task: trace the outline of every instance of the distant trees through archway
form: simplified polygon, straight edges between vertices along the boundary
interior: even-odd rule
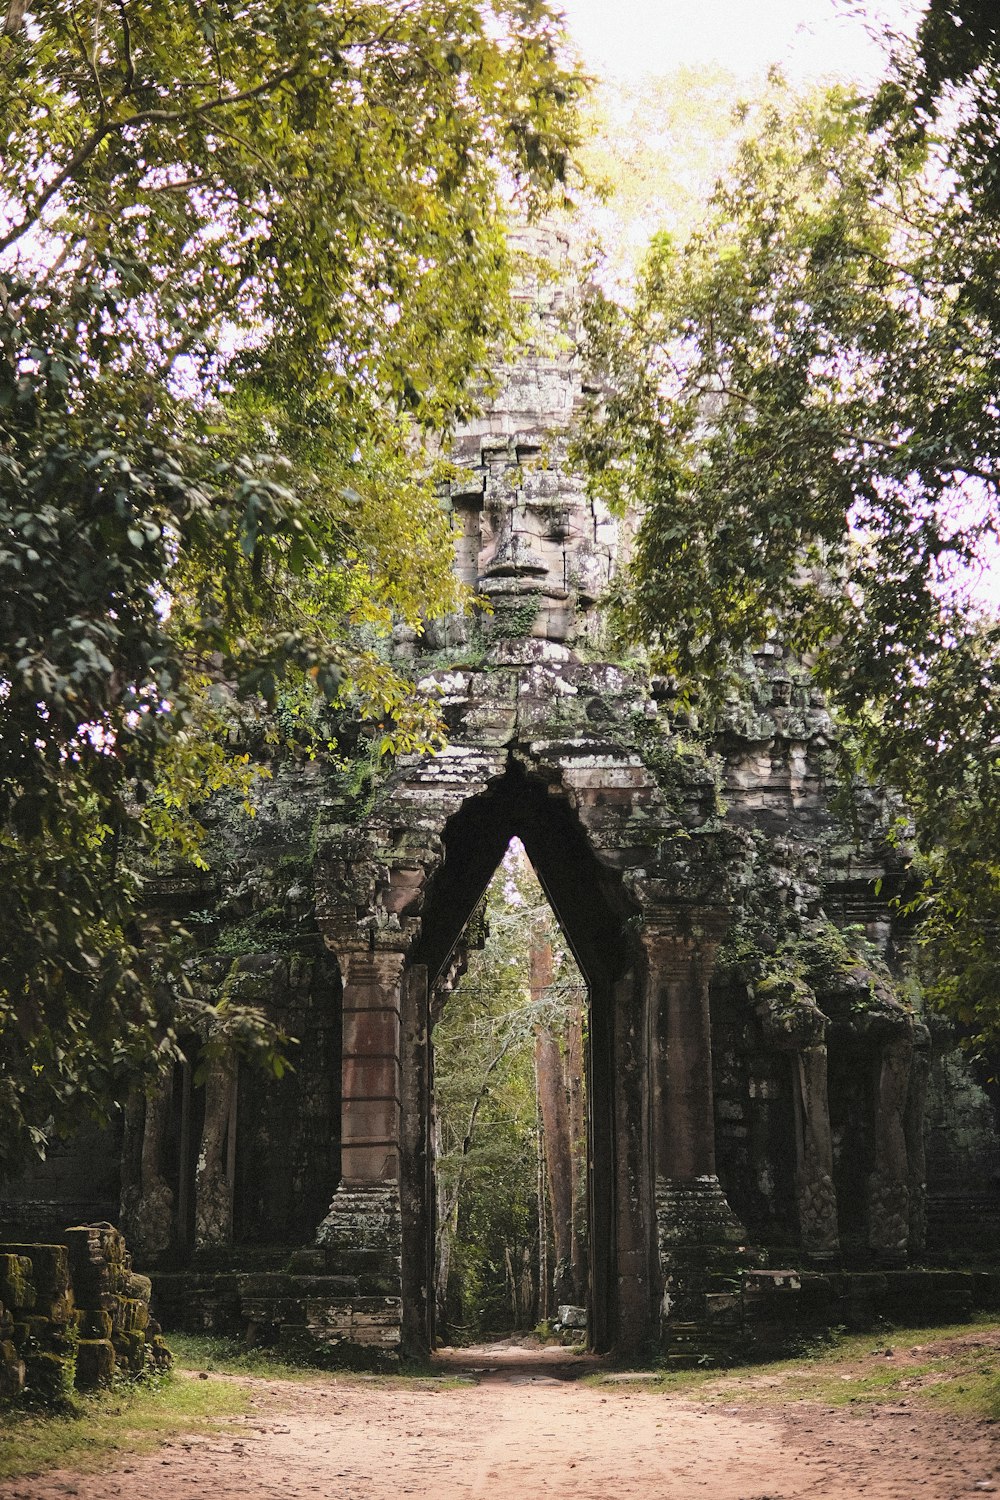
[[[439,1335],[453,1341],[504,1334],[556,1322],[560,1307],[588,1305],[586,1057],[588,1021],[587,988],[519,839],[513,838],[466,932],[470,950],[466,972],[436,1011],[432,1034],[434,1073],[432,1138],[434,1159],[436,1324]]]

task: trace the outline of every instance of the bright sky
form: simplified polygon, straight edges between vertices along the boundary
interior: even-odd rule
[[[560,0],[567,22],[588,67],[594,72],[634,81],[644,74],[664,74],[681,65],[715,64],[745,78],[779,64],[793,81],[833,76],[871,83],[880,75],[882,53],[852,0]],[[915,0],[866,0],[865,9],[873,21],[886,21],[892,28],[911,30],[914,14],[924,7]]]

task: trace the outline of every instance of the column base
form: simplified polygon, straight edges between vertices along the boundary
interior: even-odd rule
[[[890,1267],[906,1267],[909,1256],[910,1221],[910,1204],[907,1186],[888,1174],[875,1171],[868,1182],[868,1244],[873,1257],[880,1265]]]
[[[835,1264],[840,1255],[839,1230],[836,1191],[830,1174],[817,1169],[808,1174],[800,1174],[797,1190],[798,1213],[802,1252],[808,1262],[818,1264]]]
[[[693,1268],[711,1269],[720,1264],[728,1262],[741,1250],[749,1255],[746,1231],[730,1206],[716,1175],[684,1180],[657,1178],[655,1195],[658,1245],[661,1271],[666,1275],[676,1269]]]
[[[316,1279],[317,1295],[304,1302],[305,1326],[287,1330],[291,1340],[312,1358],[349,1367],[390,1369],[398,1365],[402,1335],[401,1245],[402,1235],[399,1188],[395,1182],[367,1186],[343,1186],[336,1192],[328,1213],[317,1231],[316,1244],[324,1253],[327,1277]]]
[[[382,1262],[381,1269],[389,1269],[387,1259],[398,1269],[401,1255],[402,1233],[399,1185],[395,1182],[368,1185],[343,1185],[336,1191],[327,1215],[317,1230],[316,1244],[327,1252],[327,1262],[331,1271],[344,1272],[375,1257]]]

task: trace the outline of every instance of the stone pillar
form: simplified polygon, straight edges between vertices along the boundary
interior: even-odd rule
[[[405,955],[394,950],[366,951],[342,956],[343,978],[342,1117],[341,1142],[342,1188],[366,1188],[398,1183],[401,1080],[401,1009],[400,988]]]
[[[828,1096],[827,1049],[824,1043],[804,1047],[791,1056],[796,1133],[796,1192],[802,1250],[813,1263],[827,1264],[836,1260],[840,1250],[836,1191],[833,1179],[833,1155]]]
[[[874,1167],[868,1183],[868,1240],[870,1249],[879,1261],[888,1264],[906,1264],[909,1236],[909,1169],[904,1121],[913,1046],[909,1027],[904,1034],[894,1034],[883,1046],[878,1070],[875,1103]]]
[[[657,1335],[657,1305],[660,1297],[653,1250],[649,1125],[650,1105],[647,1013],[642,985],[631,969],[614,984],[612,1001],[613,1073],[611,1102],[613,1126],[615,1308],[614,1352],[618,1358],[633,1358],[647,1351]]]
[[[328,1270],[350,1281],[352,1293],[327,1299],[306,1313],[309,1337],[348,1363],[371,1363],[382,1367],[397,1359],[402,1336],[401,1264],[402,1240],[400,1195],[401,993],[405,956],[400,950],[364,948],[339,952],[343,981],[342,1120],[342,1178],[327,1215],[317,1230],[317,1245],[326,1250]]]
[[[195,1249],[228,1245],[232,1242],[233,1224],[237,1072],[235,1058],[222,1056],[211,1061],[205,1081],[205,1114],[195,1178]]]
[[[914,1044],[910,1067],[904,1118],[904,1130],[908,1172],[909,1208],[909,1254],[911,1258],[921,1258],[926,1248],[926,1160],[924,1134],[927,1089],[930,1071],[930,1033],[925,1025],[917,1024],[914,1035]]]
[[[434,1218],[432,1148],[429,1133],[431,1118],[431,1081],[430,1016],[427,967],[413,964],[405,972],[401,989],[402,1011],[401,1057],[402,1061],[401,1161],[400,1186],[402,1241],[403,1338],[407,1353],[427,1355],[433,1335],[434,1248]]]
[[[128,1181],[123,1181],[120,1208],[122,1221],[128,1230],[130,1242],[141,1261],[152,1264],[172,1246],[176,1232],[174,1193],[163,1174],[162,1166],[171,1114],[173,1076],[171,1071],[158,1077],[145,1095],[137,1091],[130,1097],[126,1110],[126,1161],[133,1162]]]
[[[648,962],[649,1012],[652,1038],[653,1130],[657,1230],[661,1272],[689,1262],[705,1263],[706,1252],[745,1243],[745,1231],[728,1204],[716,1174],[709,985],[718,938],[711,933],[699,938],[654,925],[642,934]]]

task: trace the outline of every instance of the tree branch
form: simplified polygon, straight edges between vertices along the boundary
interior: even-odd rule
[[[135,79],[135,70],[131,47],[131,31],[126,9],[125,0],[117,0],[122,27],[123,49],[125,68],[123,84],[114,102],[118,103],[131,93]]]
[[[178,110],[155,109],[139,111],[119,120],[105,120],[91,132],[64,167],[27,210],[19,223],[0,239],[0,254],[16,243],[37,220],[46,207],[66,183],[71,180],[107,137],[149,124],[172,124],[207,115],[221,109],[227,109],[269,93],[294,76],[299,71],[300,59],[291,66],[272,75],[253,88]]]
[[[2,35],[11,37],[17,34],[23,26],[24,18],[27,8],[28,0],[8,0]]]

